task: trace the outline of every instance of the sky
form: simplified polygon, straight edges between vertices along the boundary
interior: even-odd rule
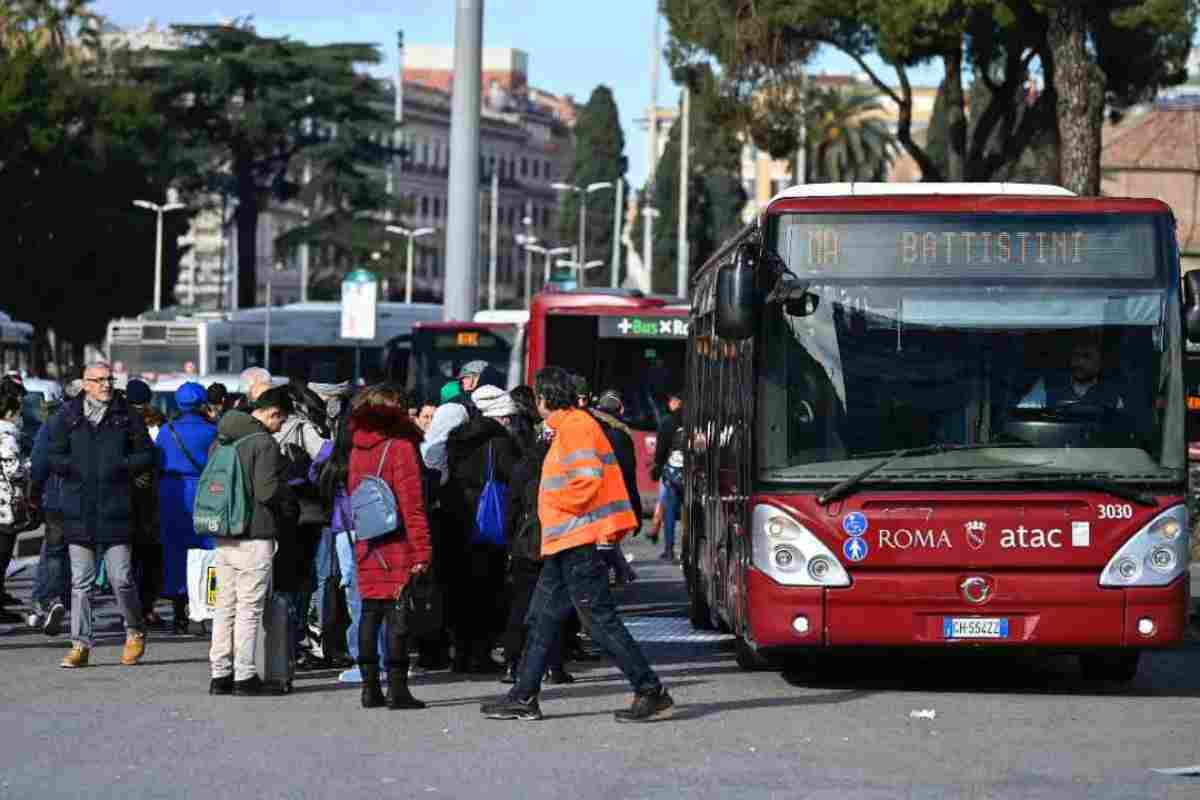
[[[529,53],[529,84],[556,94],[571,94],[582,105],[598,84],[607,84],[615,94],[625,138],[631,184],[641,186],[647,173],[646,134],[635,125],[650,103],[650,68],[655,0],[484,0],[484,47],[515,48]],[[350,41],[379,43],[385,60],[381,70],[392,75],[396,61],[396,31],[404,30],[406,44],[453,45],[455,3],[450,0],[167,0],[94,0],[93,9],[121,26],[140,26],[152,18],[160,24],[213,22],[252,14],[258,30],[265,35],[283,35],[313,43]],[[857,68],[849,58],[834,51],[824,51],[811,66],[814,71],[851,72]],[[668,67],[661,61],[658,104],[671,107],[678,103],[679,90],[671,81]],[[922,70],[912,77],[917,84],[935,84],[941,77],[932,70]],[[661,25],[662,42],[667,39],[666,20]]]

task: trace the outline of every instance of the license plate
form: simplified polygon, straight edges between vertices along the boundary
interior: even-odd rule
[[[1005,618],[954,618],[946,617],[943,621],[944,639],[1002,639],[1008,637],[1009,627],[1009,621]]]

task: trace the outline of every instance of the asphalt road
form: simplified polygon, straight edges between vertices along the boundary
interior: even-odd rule
[[[432,706],[422,712],[363,711],[356,686],[339,685],[333,672],[302,674],[295,695],[282,698],[210,698],[207,694],[207,641],[154,633],[144,665],[119,666],[121,634],[109,600],[103,606],[104,641],[87,670],[65,671],[56,666],[69,645],[20,628],[0,632],[0,798],[160,798],[390,797],[535,798],[741,797],[816,798],[1198,798],[1200,777],[1163,777],[1151,769],[1200,764],[1200,642],[1147,658],[1132,687],[1085,683],[1073,658],[1044,661],[997,657],[857,657],[832,660],[819,673],[741,672],[726,641],[688,641],[678,569],[652,560],[649,545],[634,543],[642,580],[619,593],[631,625],[677,701],[674,718],[649,725],[617,725],[611,711],[629,703],[628,685],[606,660],[573,664],[579,683],[544,690],[542,723],[483,720],[477,705],[502,690],[498,682],[436,674],[416,680],[412,691]],[[10,591],[29,592],[28,572],[10,580]],[[934,719],[912,718],[912,711],[935,711]]]

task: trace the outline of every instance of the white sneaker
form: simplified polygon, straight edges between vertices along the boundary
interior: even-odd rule
[[[340,673],[338,679],[340,683],[345,683],[358,684],[362,683],[362,676],[359,668],[355,666]]]
[[[28,614],[26,619],[28,627],[33,628],[38,628],[42,627],[42,617],[36,610]]]

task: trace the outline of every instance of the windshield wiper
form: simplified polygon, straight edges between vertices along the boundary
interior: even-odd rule
[[[1029,471],[1014,473],[1013,478],[1019,480],[1041,479],[1048,483],[1074,488],[1104,492],[1125,500],[1149,507],[1157,507],[1157,502],[1151,496],[1099,474],[1079,473],[1044,473]]]
[[[883,460],[842,481],[817,498],[818,505],[825,505],[844,498],[850,494],[868,477],[878,471],[904,458],[956,451],[1034,446],[1025,442],[998,442],[992,443],[958,444],[938,443],[892,451],[884,454]]]

